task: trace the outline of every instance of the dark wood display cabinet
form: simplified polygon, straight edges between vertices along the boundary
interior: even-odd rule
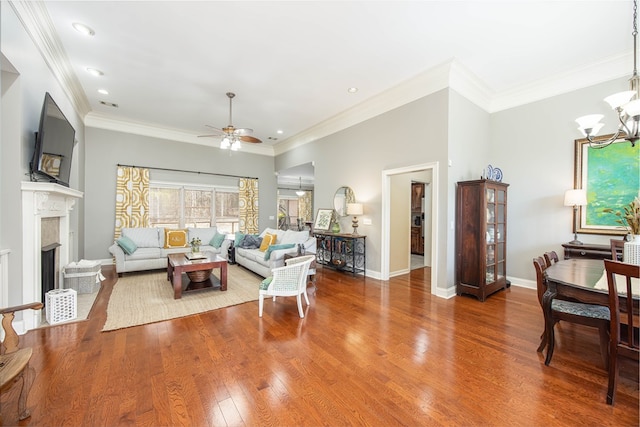
[[[479,180],[457,182],[456,196],[456,291],[458,295],[467,294],[476,296],[480,301],[484,301],[490,295],[511,285],[506,277],[506,235],[507,213],[507,188],[509,184],[483,179]]]

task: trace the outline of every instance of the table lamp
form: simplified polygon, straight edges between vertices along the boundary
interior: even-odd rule
[[[574,244],[580,245],[583,243],[577,239],[578,218],[577,211],[579,206],[583,206],[587,205],[586,190],[582,189],[570,189],[565,192],[564,202],[564,206],[572,206],[574,211],[574,222],[573,226],[574,236],[574,240],[569,243]]]
[[[347,203],[347,215],[353,215],[352,225],[353,229],[352,235],[358,235],[357,231],[358,225],[358,220],[357,216],[363,214],[363,205],[360,203]]]

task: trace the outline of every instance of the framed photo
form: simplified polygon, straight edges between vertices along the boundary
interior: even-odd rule
[[[611,213],[602,212],[604,208],[610,208],[617,212],[637,197],[640,186],[640,166],[638,160],[638,147],[632,147],[628,141],[620,139],[608,146],[601,148],[591,148],[587,139],[577,139],[575,143],[575,168],[574,189],[585,189],[587,194],[587,205],[578,207],[578,221],[577,232],[589,234],[626,235],[628,230],[616,223],[617,216]],[[606,140],[613,135],[606,135],[595,139]]]
[[[328,231],[330,228],[333,215],[333,209],[318,209],[316,217],[314,224],[314,231]]]

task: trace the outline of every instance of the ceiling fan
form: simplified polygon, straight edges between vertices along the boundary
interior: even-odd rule
[[[226,95],[229,99],[229,125],[221,129],[208,125],[204,125],[218,133],[209,135],[200,135],[199,137],[222,137],[220,148],[223,149],[230,149],[236,152],[240,147],[240,142],[257,143],[261,143],[261,140],[250,135],[254,131],[249,128],[237,128],[232,125],[232,101],[236,94],[227,91]]]

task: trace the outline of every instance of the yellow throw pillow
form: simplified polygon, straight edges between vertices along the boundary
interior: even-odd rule
[[[276,234],[272,234],[266,233],[261,243],[259,250],[263,252],[265,252],[269,246],[276,243],[277,236]]]
[[[165,228],[165,243],[164,248],[176,248],[187,247],[189,243],[187,241],[187,230],[183,229],[171,229]]]

